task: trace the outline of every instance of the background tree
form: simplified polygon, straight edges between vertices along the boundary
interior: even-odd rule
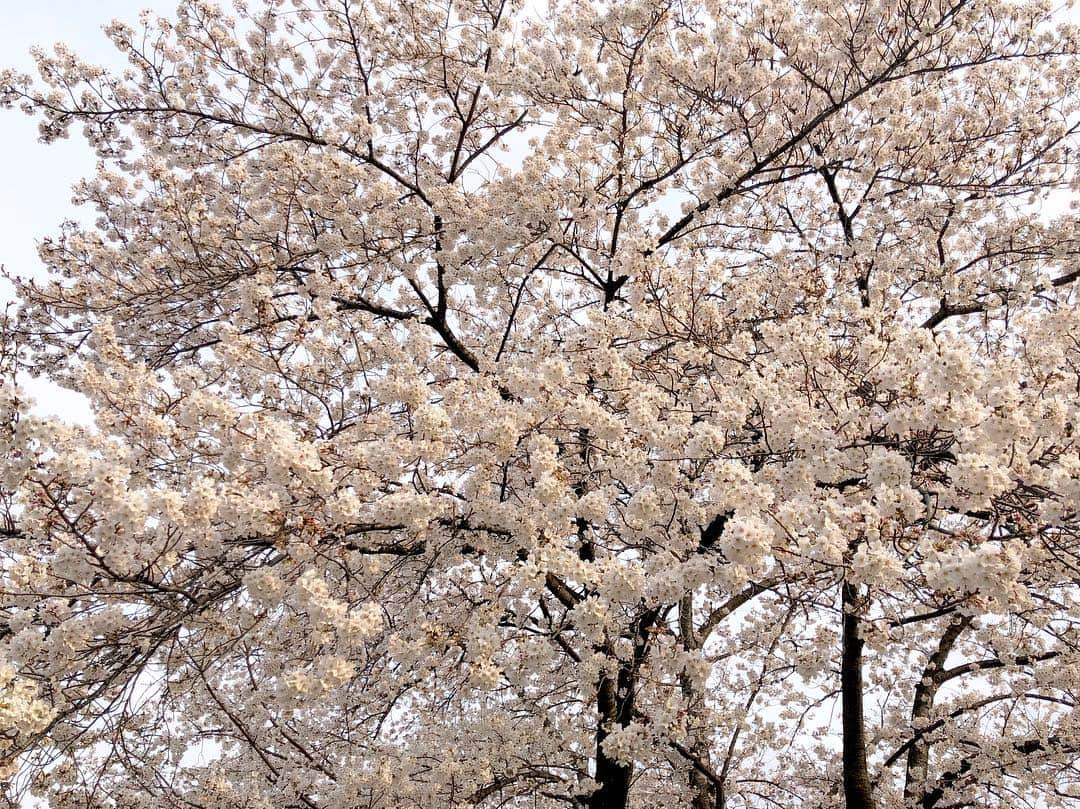
[[[5,326],[2,640],[0,723],[12,801],[31,784],[59,807],[823,807],[1080,806],[1077,646],[1080,460],[1074,438],[1080,387],[1077,215],[1046,206],[1076,191],[1078,33],[1043,3],[978,0],[555,3],[276,1],[226,12],[206,2],[182,2],[174,19],[107,27],[130,68],[114,76],[61,48],[38,54],[40,79],[0,73],[1,101],[39,117],[46,142],[80,126],[102,161],[76,195],[99,213],[95,228],[67,225],[40,249],[53,281],[19,284],[21,312]],[[93,428],[35,418],[13,380],[21,368],[81,389],[93,402]]]

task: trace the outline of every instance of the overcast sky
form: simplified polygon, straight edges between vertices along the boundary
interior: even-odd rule
[[[95,162],[92,150],[76,138],[46,146],[39,143],[36,122],[18,111],[0,111],[0,150],[4,164],[3,182],[0,186],[0,263],[19,276],[40,271],[35,249],[35,241],[55,231],[59,222],[77,216],[70,200],[72,184],[79,178],[93,173]],[[133,23],[145,7],[169,16],[176,6],[174,0],[0,0],[3,24],[0,28],[0,64],[33,73],[33,63],[28,50],[35,45],[50,47],[61,40],[90,61],[120,66],[124,60],[102,33],[102,25],[117,17]],[[10,290],[5,286],[0,292],[6,300]]]
[[[3,181],[0,185],[0,265],[18,276],[44,276],[34,245],[42,238],[55,232],[64,219],[89,218],[89,214],[80,214],[70,202],[72,183],[94,172],[95,160],[92,150],[78,138],[78,127],[72,129],[75,138],[45,146],[38,142],[37,122],[17,111],[0,110],[0,153],[3,157]],[[33,73],[33,62],[28,51],[34,45],[50,47],[57,42],[64,42],[87,60],[120,67],[125,61],[103,34],[102,27],[115,17],[136,24],[140,10],[150,9],[165,16],[172,16],[177,0],[0,0],[0,65]],[[47,386],[32,384],[31,389],[42,411],[79,418],[84,415],[84,406],[72,397],[59,395]],[[11,288],[0,279],[0,305],[10,300]]]

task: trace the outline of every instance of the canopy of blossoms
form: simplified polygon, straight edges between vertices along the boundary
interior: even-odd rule
[[[51,280],[18,282],[19,308],[3,321],[0,360],[0,771],[12,802],[32,791],[54,808],[649,809],[940,809],[1080,806],[1080,452],[1080,236],[1076,208],[1080,32],[1043,0],[574,0],[264,0],[225,9],[185,0],[174,17],[106,28],[129,66],[109,73],[60,46],[37,54],[39,77],[0,71],[0,104],[36,115],[44,140],[84,136],[101,162],[75,192],[97,224],[65,224],[40,247]],[[19,383],[30,372],[86,394],[94,411],[91,427],[36,416]]]

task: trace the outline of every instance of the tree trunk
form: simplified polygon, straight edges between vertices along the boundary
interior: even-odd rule
[[[618,673],[619,688],[610,676],[603,677],[598,692],[598,722],[596,734],[596,764],[595,779],[599,787],[588,799],[588,809],[627,809],[633,766],[621,764],[605,755],[602,744],[609,734],[610,725],[624,726],[630,721],[624,706],[630,701],[629,694],[620,703],[618,692],[624,684],[632,687],[632,675],[624,666]]]
[[[947,658],[958,638],[971,623],[971,617],[965,617],[950,624],[941,638],[937,649],[927,662],[914,694],[911,716],[914,734],[918,734],[922,729],[916,725],[930,715],[938,689],[941,683],[941,675]],[[904,793],[906,805],[911,806],[918,800],[925,786],[927,776],[930,746],[924,739],[916,737],[908,752]]]
[[[599,788],[588,798],[587,809],[627,809],[633,770],[633,764],[621,764],[607,756],[603,750],[603,742],[608,736],[612,727],[627,727],[634,718],[637,674],[648,653],[650,634],[660,614],[659,609],[653,608],[644,611],[630,629],[629,634],[633,641],[634,649],[632,661],[620,666],[615,679],[606,674],[600,681],[597,695],[598,721],[596,735],[596,764],[595,779]]]
[[[690,795],[690,809],[717,809],[723,806],[722,793],[718,796],[716,784],[699,769],[691,765],[688,772],[688,784]],[[698,650],[700,643],[694,628],[692,615],[693,607],[693,597],[691,593],[686,593],[679,604],[679,617],[680,637],[683,647],[688,650]],[[680,677],[682,692],[686,701],[687,710],[692,716],[696,709],[704,709],[704,696],[691,680],[684,672]],[[692,739],[691,752],[701,760],[709,762],[709,749],[702,728],[691,728],[690,733]]]
[[[856,612],[858,599],[856,587],[846,582],[842,586],[842,611],[843,617],[842,640],[841,687],[842,696],[843,778],[846,809],[875,809],[868,772],[863,702],[862,655],[863,641],[860,636],[860,620]]]

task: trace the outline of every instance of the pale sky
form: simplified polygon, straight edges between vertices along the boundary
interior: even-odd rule
[[[4,159],[3,182],[0,186],[0,263],[17,275],[40,273],[34,242],[55,231],[59,222],[78,216],[70,201],[70,186],[78,179],[93,173],[95,161],[92,151],[77,137],[47,146],[38,143],[37,122],[17,111],[0,111],[0,152]],[[0,65],[34,73],[29,50],[34,45],[49,47],[62,40],[87,60],[119,67],[124,60],[101,31],[103,25],[116,17],[134,23],[145,7],[170,17],[176,6],[174,0],[0,0]],[[6,300],[11,290],[5,286],[0,287],[0,299]]]
[[[94,172],[95,158],[91,149],[78,137],[78,127],[72,127],[73,138],[46,146],[38,142],[37,123],[17,110],[0,110],[0,153],[3,157],[3,181],[0,185],[0,264],[17,276],[44,276],[36,251],[37,241],[56,232],[59,223],[66,219],[89,218],[89,214],[79,212],[70,202],[72,183]],[[136,24],[140,11],[147,8],[164,16],[173,16],[177,0],[0,0],[0,67],[34,73],[29,49],[36,45],[48,48],[57,42],[65,42],[86,60],[119,67],[125,62],[103,33],[101,27],[115,17]],[[27,384],[43,412],[75,418],[85,418],[85,405],[69,395],[60,394],[49,386],[32,383]],[[11,287],[0,279],[0,306],[11,299]]]

